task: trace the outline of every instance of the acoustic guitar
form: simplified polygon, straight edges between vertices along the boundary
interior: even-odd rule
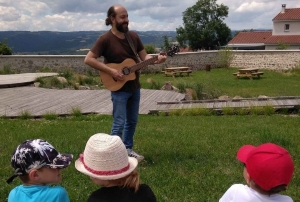
[[[124,75],[124,79],[122,81],[116,80],[110,75],[106,72],[100,71],[100,77],[104,86],[109,90],[112,91],[116,91],[120,89],[126,82],[130,80],[134,80],[136,78],[135,71],[137,71],[146,66],[152,64],[158,59],[158,55],[146,60],[139,63],[136,63],[133,59],[129,58],[125,59],[122,63],[111,63],[105,64],[109,67],[115,69],[119,71]],[[168,50],[167,55],[172,57],[172,56],[178,52],[179,52],[179,50],[178,46],[174,46]]]

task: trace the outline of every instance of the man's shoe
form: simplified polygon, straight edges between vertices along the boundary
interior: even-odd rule
[[[143,160],[144,158],[144,156],[138,154],[131,149],[128,148],[127,151],[129,157],[133,157],[137,159],[138,161],[139,162]]]

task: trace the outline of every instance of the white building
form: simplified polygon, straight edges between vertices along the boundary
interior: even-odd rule
[[[248,32],[241,32],[231,40],[228,43],[228,47],[232,47],[233,49],[248,50],[274,50],[279,48],[279,44],[285,45],[287,49],[300,49],[300,8],[291,8],[287,9],[286,4],[282,4],[281,10],[273,19],[273,27],[272,31]]]

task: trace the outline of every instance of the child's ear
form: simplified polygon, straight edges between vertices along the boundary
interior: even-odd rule
[[[248,172],[247,171],[246,169],[245,175],[245,179],[248,185],[249,184],[250,185],[252,179],[251,178]]]
[[[243,175],[244,178],[248,185],[250,185],[251,179],[251,178],[247,170],[246,166],[244,166]]]
[[[36,169],[34,169],[30,171],[28,175],[29,175],[30,180],[37,180],[39,177],[38,170]]]

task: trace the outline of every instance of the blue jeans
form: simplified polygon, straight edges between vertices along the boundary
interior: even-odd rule
[[[122,139],[124,144],[126,148],[128,148],[132,149],[133,145],[133,138],[138,120],[139,109],[140,97],[140,89],[137,89],[137,90],[131,93],[132,92],[111,92],[111,98],[113,105],[113,122],[111,131],[111,135],[117,135]]]

